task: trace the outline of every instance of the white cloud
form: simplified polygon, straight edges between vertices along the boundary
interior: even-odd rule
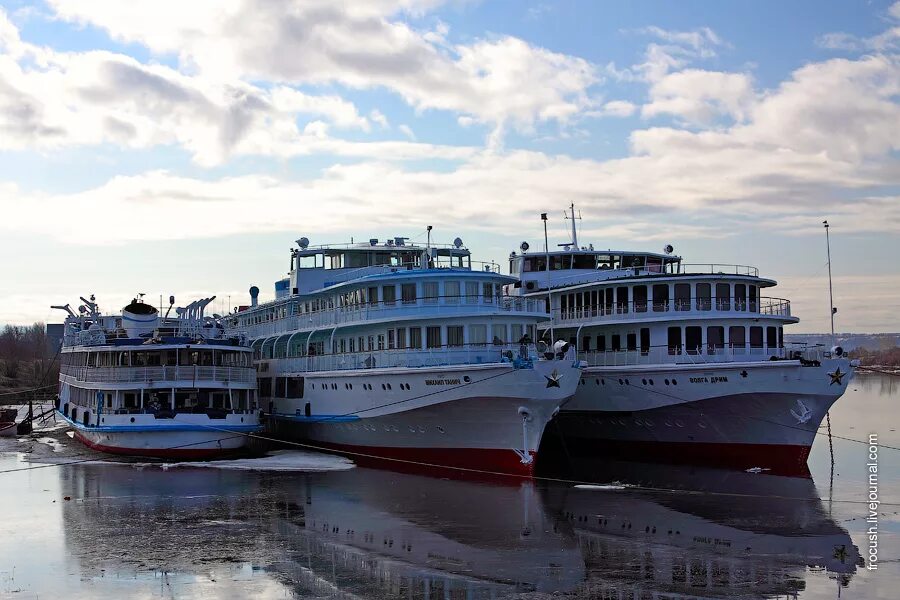
[[[891,5],[888,11],[889,15],[895,19],[900,20],[900,0]]]
[[[900,50],[900,26],[895,25],[880,33],[869,37],[861,37],[844,32],[830,32],[818,37],[815,42],[819,47],[835,50],[883,52]],[[888,20],[900,21],[900,2],[896,2],[887,10]]]
[[[389,122],[386,116],[377,109],[373,109],[369,115],[370,120],[380,125],[384,129],[389,128]]]
[[[589,111],[585,113],[587,116],[598,117],[615,117],[624,118],[632,115],[637,111],[637,106],[632,102],[620,100],[614,100],[604,103],[600,110]]]
[[[682,68],[697,59],[707,59],[716,56],[716,48],[724,45],[724,41],[710,28],[705,27],[692,31],[684,31],[666,30],[656,26],[651,26],[631,31],[634,33],[651,36],[666,43],[661,44],[655,43],[648,44],[644,57],[644,62],[623,71],[618,71],[613,63],[608,64],[606,70],[621,80],[640,79],[650,82],[658,81],[673,70]]]
[[[756,99],[751,76],[740,73],[729,73],[689,69],[668,74],[653,82],[649,90],[650,102],[641,108],[642,117],[649,118],[663,114],[674,115],[694,125],[711,125],[719,116],[727,116],[739,121],[744,120]]]
[[[266,80],[296,84],[338,83],[355,88],[385,87],[397,93],[418,110],[434,109],[454,111],[488,123],[508,122],[526,128],[536,121],[565,121],[588,106],[586,89],[599,81],[593,66],[585,60],[539,48],[511,36],[476,41],[468,45],[445,44],[447,29],[442,23],[432,34],[418,32],[401,20],[391,20],[399,11],[426,11],[438,2],[362,1],[342,4],[320,0],[307,2],[273,1],[261,4],[242,0],[177,2],[173,0],[137,0],[123,4],[115,0],[49,0],[61,18],[106,29],[114,39],[143,44],[156,53],[177,55],[183,67],[195,69],[205,77],[222,80]]]
[[[405,124],[401,124],[397,129],[402,132],[405,136],[411,140],[415,141],[417,139],[415,134],[409,126]]]

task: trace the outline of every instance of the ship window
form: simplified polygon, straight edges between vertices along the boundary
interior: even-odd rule
[[[606,351],[606,336],[601,334],[597,336],[597,351],[604,352]]]
[[[384,305],[394,305],[396,298],[396,287],[392,285],[387,286],[382,286],[382,297]]]
[[[524,336],[524,329],[523,325],[519,324],[512,324],[510,327],[510,342],[517,343],[522,343],[522,339]]]
[[[740,311],[746,311],[746,284],[734,284],[734,298],[735,310]]]
[[[409,347],[415,349],[422,349],[422,332],[420,327],[411,327],[409,330],[410,338],[410,342]]]
[[[274,396],[281,398],[286,397],[286,384],[287,378],[283,377],[277,377],[275,380],[275,391]]]
[[[596,266],[596,258],[592,255],[587,255],[579,254],[573,256],[573,269],[594,269]]]
[[[758,301],[759,291],[757,285],[749,285],[749,310],[752,312],[757,312],[758,308]]]
[[[402,301],[404,304],[415,303],[417,298],[416,293],[416,286],[415,282],[410,284],[403,284],[401,289]]]
[[[354,354],[355,350],[355,339],[351,337],[350,339],[349,337],[349,352]]]
[[[603,295],[603,299],[604,309],[605,314],[611,314],[613,309],[614,301],[614,288],[607,288],[602,291]]]
[[[438,288],[438,282],[434,281],[427,281],[423,283],[423,292],[424,302],[429,304],[436,303],[439,295]]]
[[[368,347],[367,348],[370,352],[374,350],[375,350],[375,336],[373,335],[369,335],[367,339],[368,343]]]
[[[763,334],[762,327],[756,326],[750,326],[750,344],[751,348],[763,348]]]
[[[447,346],[462,346],[464,343],[464,330],[463,326],[447,326]]]
[[[465,286],[466,294],[465,292],[466,299],[466,303],[478,303],[478,282],[466,282]]]
[[[441,328],[438,326],[431,326],[426,328],[426,338],[427,348],[441,348]]]
[[[745,326],[731,326],[729,329],[729,345],[733,348],[744,348],[746,345],[745,330]]]
[[[259,378],[258,382],[259,386],[259,395],[262,397],[272,397],[272,378],[268,377]]]
[[[616,255],[608,255],[602,254],[597,256],[597,269],[603,270],[618,269],[620,266],[620,257]]]
[[[708,283],[696,283],[697,309],[703,311],[711,310],[711,285]]]
[[[682,346],[682,332],[681,327],[668,327],[668,351],[670,355],[680,355]]]
[[[691,285],[686,283],[677,283],[674,285],[675,307],[675,311],[689,311],[691,308]]]
[[[483,283],[483,297],[485,303],[493,303],[493,283]]]
[[[641,353],[645,354],[649,353],[651,345],[650,340],[650,328],[640,328],[640,349]]]
[[[668,311],[669,299],[669,288],[668,284],[657,284],[652,286],[653,300],[653,311],[658,312],[663,312]]]
[[[562,270],[569,269],[571,265],[570,257],[567,255],[555,255],[550,257],[550,270]]]
[[[769,348],[774,348],[778,347],[777,334],[777,327],[771,326],[767,327],[766,334],[767,337],[766,344]]]
[[[724,347],[724,326],[709,326],[707,329],[707,343],[708,351],[710,354],[714,353],[715,349]]]
[[[611,337],[611,347],[612,351],[621,351],[621,336],[618,334],[613,334]]]
[[[637,335],[634,333],[628,333],[626,336],[626,343],[628,351],[637,351]]]
[[[647,312],[647,285],[639,285],[632,288],[634,309],[635,312]]]
[[[487,344],[487,326],[482,324],[471,324],[469,327],[469,344],[482,345]]]
[[[628,287],[617,287],[616,290],[616,295],[617,313],[629,313],[629,298]]]
[[[460,290],[460,282],[456,281],[446,281],[444,284],[444,291],[445,303],[455,304],[459,302]]]
[[[783,327],[778,327],[778,345],[779,349],[784,347],[783,334]]]
[[[724,311],[730,310],[730,284],[726,283],[717,283],[715,288],[716,298],[716,306],[717,310]]]
[[[369,287],[367,291],[368,291],[368,302],[373,305],[378,303],[378,287]]]
[[[506,325],[501,324],[499,325],[495,324],[491,326],[492,343],[495,345],[501,345],[505,343],[507,338],[506,331]]]
[[[406,348],[406,328],[399,328],[395,331],[397,331],[397,346],[400,350]]]
[[[591,336],[584,336],[582,339],[582,346],[581,350],[585,352],[590,351],[591,340]]]
[[[387,341],[388,343],[388,349],[391,350],[395,349],[395,330],[389,328],[388,333]]]
[[[702,347],[702,328],[698,326],[689,326],[685,328],[685,346],[689,354],[697,354],[701,353]]]
[[[378,348],[380,351],[385,349],[385,335],[383,334],[378,334],[377,338]]]

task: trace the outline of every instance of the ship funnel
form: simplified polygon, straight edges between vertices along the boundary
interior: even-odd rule
[[[130,304],[123,308],[122,313],[122,326],[129,338],[138,338],[151,334],[157,328],[159,319],[158,310],[154,307],[135,298]]]
[[[249,290],[250,295],[251,299],[251,307],[257,307],[258,303],[259,288],[256,286],[252,286]]]

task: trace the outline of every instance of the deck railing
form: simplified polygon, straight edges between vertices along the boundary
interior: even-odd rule
[[[390,320],[406,318],[426,318],[430,316],[441,319],[454,316],[503,314],[516,313],[546,315],[545,300],[520,297],[493,297],[475,302],[469,299],[482,297],[456,296],[452,297],[438,296],[405,301],[401,298],[391,301],[382,301],[335,308],[286,317],[252,325],[236,327],[233,331],[244,333],[251,339],[300,331],[307,331],[379,320]]]
[[[785,299],[762,297],[758,303],[755,299],[697,297],[697,298],[654,301],[650,299],[646,301],[578,306],[571,308],[552,310],[552,316],[555,323],[579,322],[596,320],[607,321],[626,321],[648,319],[667,313],[682,317],[695,316],[712,317],[719,313],[746,313],[773,316],[791,317],[790,301]]]
[[[764,361],[798,359],[805,361],[815,361],[820,360],[827,355],[827,349],[820,347],[752,347],[748,345],[703,346],[692,349],[681,347],[655,346],[643,350],[639,349],[610,351],[595,351],[579,352],[578,357],[587,362],[588,366],[616,367],[623,366],[673,364],[682,365]]]
[[[79,382],[92,383],[134,383],[139,384],[189,381],[199,387],[208,382],[251,384],[255,382],[255,369],[247,367],[190,366],[105,367],[89,367],[65,365],[61,367],[61,374],[72,376]]]

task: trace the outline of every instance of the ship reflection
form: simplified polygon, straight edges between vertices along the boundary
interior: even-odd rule
[[[704,469],[605,462],[579,465],[579,476],[600,482],[616,481],[641,487],[611,490],[536,483],[506,484],[452,480],[366,468],[315,474],[257,473],[187,468],[138,470],[130,466],[82,465],[60,470],[63,492],[73,498],[62,506],[67,546],[84,577],[101,572],[122,579],[163,572],[176,584],[204,577],[240,591],[240,579],[248,572],[267,578],[297,597],[311,596],[385,598],[473,598],[562,593],[575,597],[679,598],[766,597],[790,595],[804,589],[806,578],[824,572],[846,587],[860,557],[848,534],[827,515],[810,480]]]
[[[579,487],[548,489],[548,504],[562,506],[559,517],[572,525],[585,561],[587,573],[579,595],[590,597],[634,597],[721,598],[734,596],[767,598],[793,595],[805,588],[807,576],[828,576],[840,587],[847,587],[862,558],[847,532],[827,514],[811,479],[702,468],[606,461],[576,463],[577,476],[588,481],[625,484],[625,490]]]

